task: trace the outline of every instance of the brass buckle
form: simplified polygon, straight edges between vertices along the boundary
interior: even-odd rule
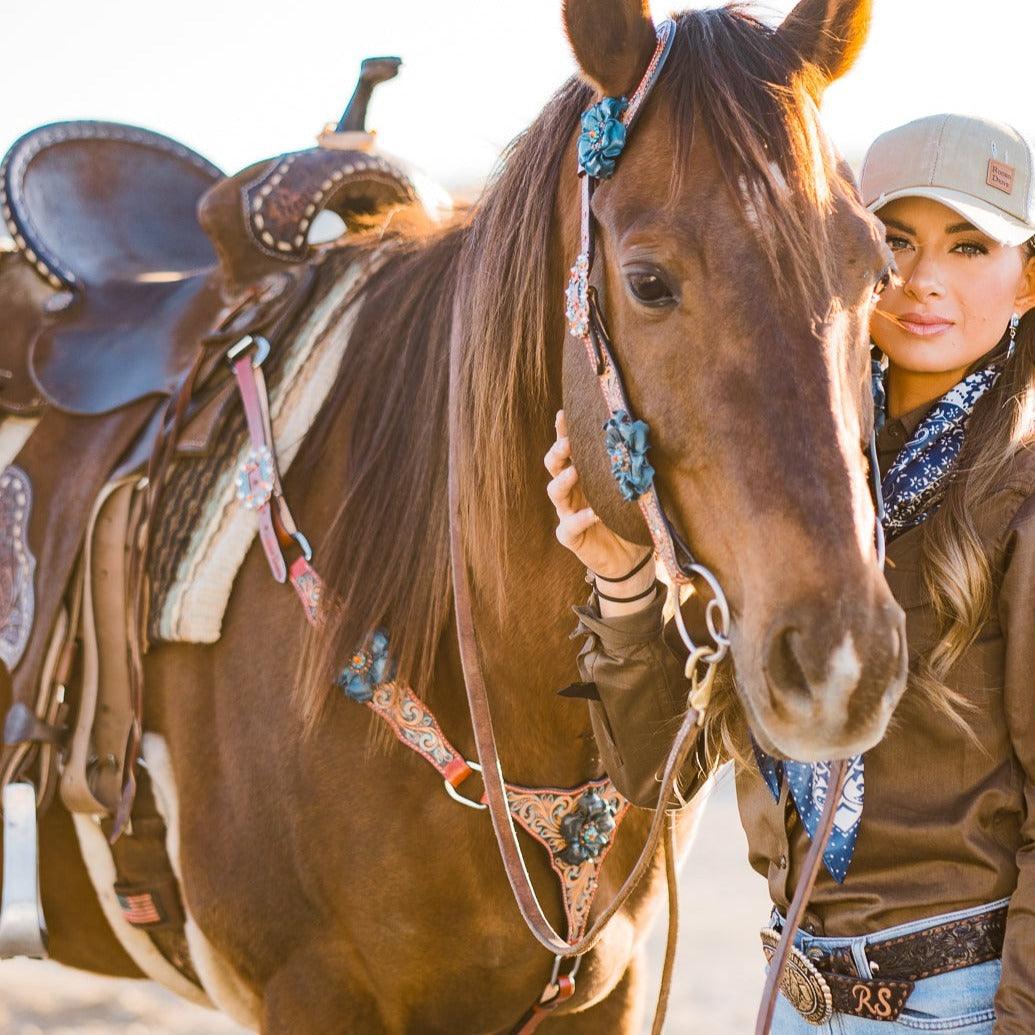
[[[833,1002],[831,990],[823,975],[809,958],[796,947],[792,946],[780,985],[781,991],[797,1012],[811,1025],[821,1025],[830,1020],[833,1014]],[[767,960],[771,963],[781,938],[781,932],[771,927],[761,930],[762,947]]]

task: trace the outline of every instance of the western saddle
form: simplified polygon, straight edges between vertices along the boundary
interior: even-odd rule
[[[0,165],[0,208],[16,249],[0,252],[0,417],[32,418],[38,423],[0,479],[0,679],[7,679],[12,703],[4,722],[0,775],[4,816],[4,890],[0,921],[0,955],[46,955],[46,932],[38,891],[37,811],[50,803],[60,780],[62,797],[72,810],[112,815],[132,795],[140,716],[139,697],[116,707],[127,720],[85,733],[86,745],[73,745],[85,722],[73,685],[93,665],[75,631],[83,596],[105,591],[85,561],[92,537],[110,515],[100,504],[118,477],[139,488],[144,463],[153,482],[193,412],[201,385],[206,399],[232,400],[226,348],[247,334],[262,334],[276,346],[276,331],[304,301],[320,259],[340,241],[314,243],[313,223],[331,213],[344,237],[396,208],[422,203],[406,171],[375,153],[364,120],[373,87],[397,74],[399,58],[374,58],[363,61],[358,84],[341,121],[324,129],[315,147],[262,160],[229,177],[192,149],[150,130],[107,122],[61,122],[34,129],[17,140]],[[134,837],[154,819],[133,814]],[[70,758],[83,770],[69,792]],[[133,505],[126,503],[121,513],[127,530]]]

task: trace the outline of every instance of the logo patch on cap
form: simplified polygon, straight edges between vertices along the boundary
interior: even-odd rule
[[[988,185],[1007,194],[1013,194],[1016,168],[1006,164],[990,158],[986,181]]]

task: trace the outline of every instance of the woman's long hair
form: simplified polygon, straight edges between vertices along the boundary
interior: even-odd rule
[[[953,723],[966,738],[975,739],[968,719],[977,703],[945,682],[950,671],[974,643],[992,614],[1000,558],[990,554],[981,527],[982,503],[1008,483],[1011,466],[1020,450],[1035,447],[1035,309],[1024,315],[1018,325],[1014,353],[1005,360],[1001,378],[975,405],[958,460],[939,510],[923,526],[918,577],[938,622],[938,637],[932,649],[914,659],[910,667],[909,687],[904,702],[920,711],[933,710]],[[753,765],[742,707],[737,698],[731,670],[720,674],[703,730],[707,763],[712,768],[732,758],[740,765]],[[1035,238],[1025,246],[1027,259],[1035,259]]]
[[[992,611],[1000,559],[988,553],[979,525],[982,502],[1005,485],[1018,452],[1035,444],[1035,309],[1023,316],[1018,327],[1013,355],[1006,360],[999,382],[975,405],[955,471],[939,511],[927,522],[921,546],[920,578],[939,621],[939,638],[931,651],[919,658],[912,674],[912,683],[926,701],[969,733],[965,717],[973,702],[945,685],[946,676],[980,634]],[[1026,258],[1035,259],[1035,239],[1026,245]]]

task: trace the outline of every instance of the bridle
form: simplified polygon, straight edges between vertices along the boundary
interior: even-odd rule
[[[643,849],[620,889],[580,939],[570,942],[561,937],[547,918],[528,875],[508,803],[473,621],[473,604],[460,525],[459,449],[461,409],[459,395],[460,351],[454,339],[450,355],[449,506],[451,562],[458,640],[475,742],[497,844],[519,910],[533,936],[556,957],[580,957],[593,948],[608,925],[652,867],[660,843],[664,844],[670,903],[670,934],[653,1032],[661,1031],[672,973],[676,887],[672,827],[668,806],[678,795],[678,777],[697,742],[717,669],[729,652],[730,609],[717,576],[699,562],[667,516],[651,476],[634,485],[627,497],[639,504],[656,552],[669,578],[677,629],[688,651],[687,676],[691,684],[689,705],[663,770],[657,804]],[[634,420],[595,290],[589,283],[593,259],[591,200],[597,177],[589,174],[580,160],[581,192],[581,248],[572,269],[565,297],[569,333],[583,344],[610,415],[606,426],[613,471],[620,482],[633,466],[636,430],[645,435],[646,424]],[[823,849],[831,833],[846,763],[833,762],[829,792],[767,977],[755,1035],[769,1033],[779,985],[822,861]],[[625,132],[632,126],[670,54],[676,26],[669,19],[657,27],[657,45],[641,81],[624,107],[611,97],[612,109],[621,108],[620,121]],[[697,643],[686,628],[679,606],[679,589],[698,580],[706,584],[712,595],[704,610],[711,643]],[[878,553],[883,564],[883,539],[880,521],[881,498],[874,431],[869,447],[876,505]]]

